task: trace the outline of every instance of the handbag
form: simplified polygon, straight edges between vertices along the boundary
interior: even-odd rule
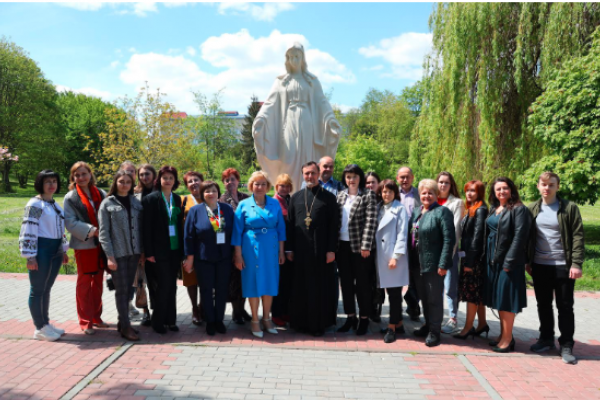
[[[145,287],[144,280],[145,275],[143,269],[138,266],[136,273],[136,275],[134,279],[134,286],[136,286],[136,300],[135,304],[136,308],[147,308],[148,304],[147,295]],[[137,282],[137,287],[135,284]]]
[[[135,306],[138,308],[142,308],[144,309],[148,307],[147,293],[146,292],[145,285],[141,279],[138,281],[138,285],[136,291],[136,299]]]

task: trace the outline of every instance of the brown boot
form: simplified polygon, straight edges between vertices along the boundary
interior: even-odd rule
[[[122,337],[130,341],[139,341],[140,339],[133,328],[130,326],[120,331]]]

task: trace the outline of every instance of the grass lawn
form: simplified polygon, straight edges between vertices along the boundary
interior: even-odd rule
[[[23,208],[30,197],[36,194],[30,185],[27,189],[18,188],[16,193],[5,195],[0,195],[0,272],[27,272],[25,260],[19,256],[18,247],[18,237],[22,218]],[[586,248],[586,260],[584,264],[583,277],[576,282],[576,290],[589,290],[600,291],[600,205],[595,206],[580,206],[584,224]],[[72,261],[60,270],[62,274],[71,274],[77,272],[74,262],[73,251],[69,249],[69,256]],[[64,195],[59,195],[55,199],[62,205]],[[186,189],[180,188],[177,192],[181,194],[187,194]]]

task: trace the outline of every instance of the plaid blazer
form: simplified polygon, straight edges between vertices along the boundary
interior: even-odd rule
[[[359,254],[361,250],[373,250],[376,244],[374,239],[377,227],[377,203],[375,193],[368,189],[359,189],[357,197],[354,201],[349,215],[348,230],[349,234],[351,251]],[[343,207],[346,201],[348,194],[347,188],[342,191],[338,192],[337,199],[340,216],[339,220],[341,229],[343,213]]]

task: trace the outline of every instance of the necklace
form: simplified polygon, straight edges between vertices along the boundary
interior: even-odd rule
[[[310,211],[308,207],[307,194],[309,188],[305,188],[305,203],[306,213],[307,217],[304,220],[307,228],[309,228],[312,221],[311,215],[314,204],[315,201],[319,192],[317,190],[317,192],[314,196],[310,209]],[[322,185],[321,187],[321,191],[323,189]]]

